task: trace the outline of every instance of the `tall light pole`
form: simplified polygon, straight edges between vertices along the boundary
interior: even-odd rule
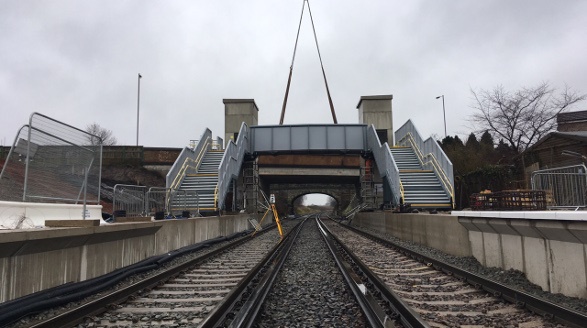
[[[444,99],[444,95],[440,95],[442,96],[437,96],[436,99],[442,98],[443,109],[444,123],[445,138],[447,137],[446,122],[445,105]]]
[[[140,73],[138,73],[138,83],[137,102],[137,123],[136,142],[136,146],[140,145],[139,144],[139,117],[140,99],[140,81],[142,77]]]

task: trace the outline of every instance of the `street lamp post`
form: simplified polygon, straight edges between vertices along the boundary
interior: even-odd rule
[[[444,95],[440,95],[442,96],[437,96],[436,99],[442,98],[443,109],[444,123],[445,138],[447,137],[446,122],[445,105],[444,99]]]
[[[137,102],[137,123],[136,142],[136,146],[140,145],[139,144],[139,117],[140,99],[140,81],[142,77],[140,73],[138,75],[138,83]]]

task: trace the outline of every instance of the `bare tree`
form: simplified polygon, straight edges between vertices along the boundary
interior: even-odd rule
[[[99,140],[92,136],[97,136],[102,140],[102,144],[106,146],[117,145],[117,139],[113,135],[111,130],[103,128],[98,124],[94,122],[86,127],[86,132],[92,135],[88,137],[91,145],[95,145],[99,144]]]
[[[478,128],[478,132],[488,131],[493,134],[495,139],[504,139],[509,146],[519,153],[523,151],[554,129],[556,122],[555,117],[560,113],[569,109],[577,103],[586,99],[587,95],[580,95],[566,87],[559,93],[546,82],[544,82],[534,88],[524,88],[511,92],[506,90],[500,85],[491,90],[471,90],[475,102],[471,107],[477,111],[470,119]]]

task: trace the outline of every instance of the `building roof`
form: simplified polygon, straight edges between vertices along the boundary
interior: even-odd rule
[[[587,110],[583,111],[579,111],[560,113],[557,116],[557,123],[566,123],[580,121],[587,121]]]
[[[254,105],[258,112],[258,109],[259,111],[257,104],[256,104],[254,99],[228,99],[226,98],[222,100],[224,104],[231,103],[250,103],[254,104]]]
[[[361,96],[356,108],[358,109],[360,106],[363,100],[391,100],[393,99],[393,95],[373,95],[371,96]]]
[[[583,142],[587,143],[587,131],[564,132],[555,131],[548,134],[538,141],[524,152],[528,152],[536,148],[543,143],[551,138],[556,137]]]

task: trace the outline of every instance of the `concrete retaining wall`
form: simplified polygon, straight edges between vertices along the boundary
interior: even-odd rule
[[[468,229],[469,237],[473,254],[478,261],[488,267],[496,267],[506,269],[514,269],[524,272],[528,280],[540,286],[544,290],[553,293],[559,293],[573,297],[587,298],[587,222],[583,221],[524,219],[510,219],[503,216],[499,218],[459,217],[459,222]]]
[[[450,215],[419,213],[402,214],[387,212],[361,212],[352,220],[352,225],[360,226],[373,229],[394,236],[403,240],[411,241],[443,251],[448,254],[459,256],[471,256],[472,252],[469,241],[468,231],[459,223],[457,218]]]
[[[247,220],[251,215],[212,217],[139,223],[122,223],[96,227],[74,228],[48,228],[36,230],[0,230],[0,303],[34,292],[69,282],[76,282],[102,275],[122,267],[135,263],[151,256],[157,255],[195,243],[220,236],[224,236],[251,228]]]
[[[483,266],[518,270],[524,273],[528,280],[540,286],[543,290],[573,297],[587,298],[587,221],[587,217],[581,212],[562,212],[550,211],[546,212],[453,212],[453,216],[446,215],[380,213],[382,212],[360,213],[353,219],[353,225],[367,227],[409,241],[432,247],[456,256],[474,256]]]

